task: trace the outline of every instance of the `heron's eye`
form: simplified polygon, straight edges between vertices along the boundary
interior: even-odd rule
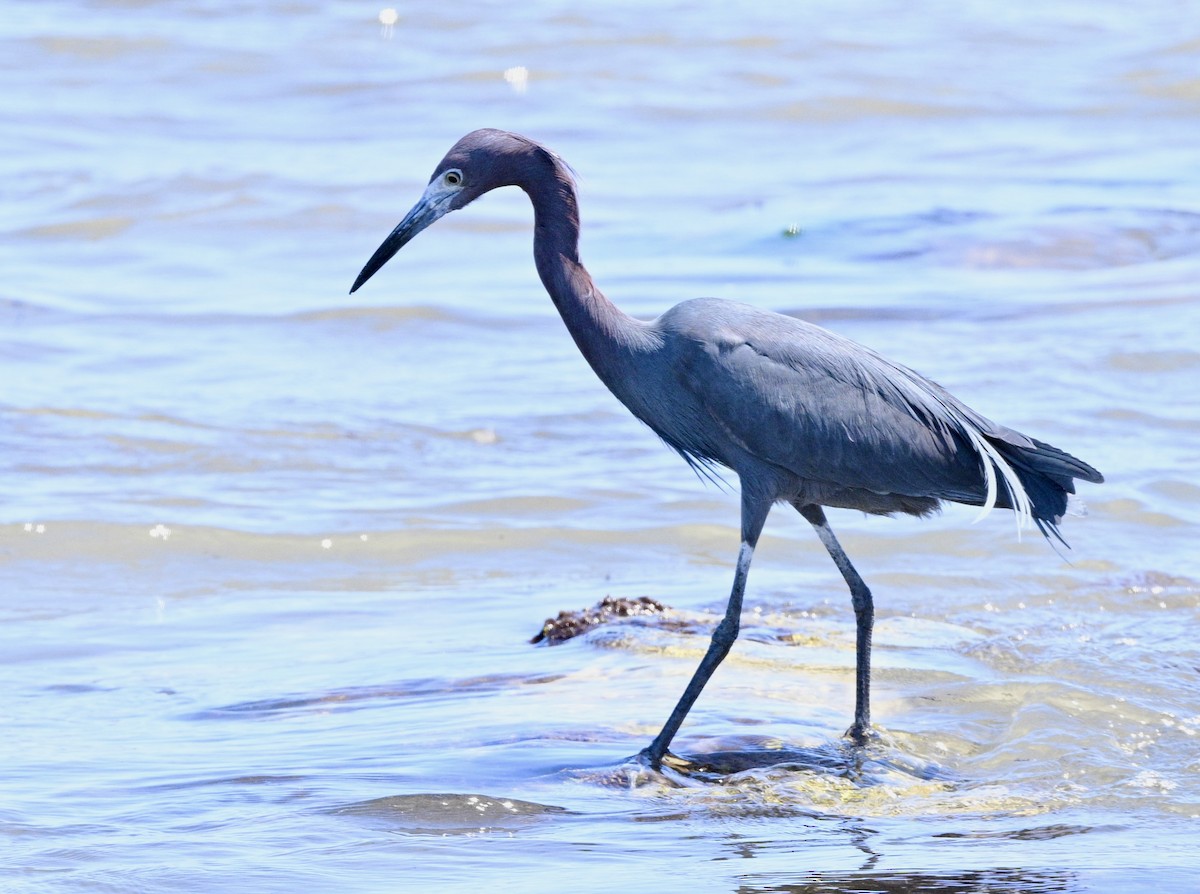
[[[446,185],[455,187],[461,185],[463,178],[461,171],[455,170],[449,170],[444,174],[443,179]]]

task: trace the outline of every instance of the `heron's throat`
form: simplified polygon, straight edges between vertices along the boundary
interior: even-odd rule
[[[580,228],[575,188],[569,172],[555,163],[552,176],[529,177],[519,184],[529,196],[534,209],[534,257],[539,276],[579,349],[601,380],[620,396],[622,381],[628,378],[652,340],[647,324],[628,316],[604,296],[580,260],[578,249]]]
[[[564,254],[537,257],[537,266],[542,282],[580,350],[599,375],[607,382],[617,366],[626,365],[630,351],[636,349],[644,324],[630,317],[613,304],[598,288],[581,262]]]

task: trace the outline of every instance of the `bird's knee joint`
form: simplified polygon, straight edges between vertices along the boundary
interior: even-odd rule
[[[731,622],[727,619],[719,623],[712,633],[712,641],[717,644],[722,646],[729,647],[737,638],[740,629],[740,625],[738,621]]]
[[[855,612],[861,621],[864,617],[868,620],[873,619],[873,600],[870,591],[864,588],[862,591],[856,591],[852,593],[852,605]]]

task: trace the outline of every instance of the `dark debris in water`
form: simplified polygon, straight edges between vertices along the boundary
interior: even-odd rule
[[[685,756],[668,753],[663,762],[669,769],[686,776],[702,780],[713,781],[751,770],[764,768],[793,767],[799,772],[809,771],[845,774],[849,765],[842,754],[831,748],[796,748],[781,749],[716,751]]]
[[[893,746],[876,739],[866,746],[858,746],[846,740],[826,743],[815,747],[788,746],[765,748],[746,743],[741,747],[731,741],[732,747],[683,756],[668,752],[663,761],[665,767],[683,776],[700,781],[724,782],[741,773],[758,770],[788,770],[801,774],[831,775],[849,779],[862,786],[873,786],[885,779],[905,778],[909,780],[955,782],[955,776],[943,767],[906,755]]]
[[[663,604],[647,596],[635,598],[606,596],[594,606],[577,611],[560,611],[557,617],[546,620],[541,629],[529,642],[536,644],[544,641],[550,645],[554,645],[576,637],[596,627],[621,619],[662,614],[668,608]]]

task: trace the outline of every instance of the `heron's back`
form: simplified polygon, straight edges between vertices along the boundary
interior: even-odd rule
[[[1051,527],[1062,515],[1075,478],[1097,482],[1103,479],[1092,467],[1056,448],[996,424],[967,407],[935,383],[873,351],[805,321],[722,300],[698,299],[677,305],[653,323],[661,345],[643,363],[637,396],[626,404],[670,444],[694,462],[719,462],[753,482],[774,482],[778,498],[880,513],[928,514],[943,500],[1016,509]]]

